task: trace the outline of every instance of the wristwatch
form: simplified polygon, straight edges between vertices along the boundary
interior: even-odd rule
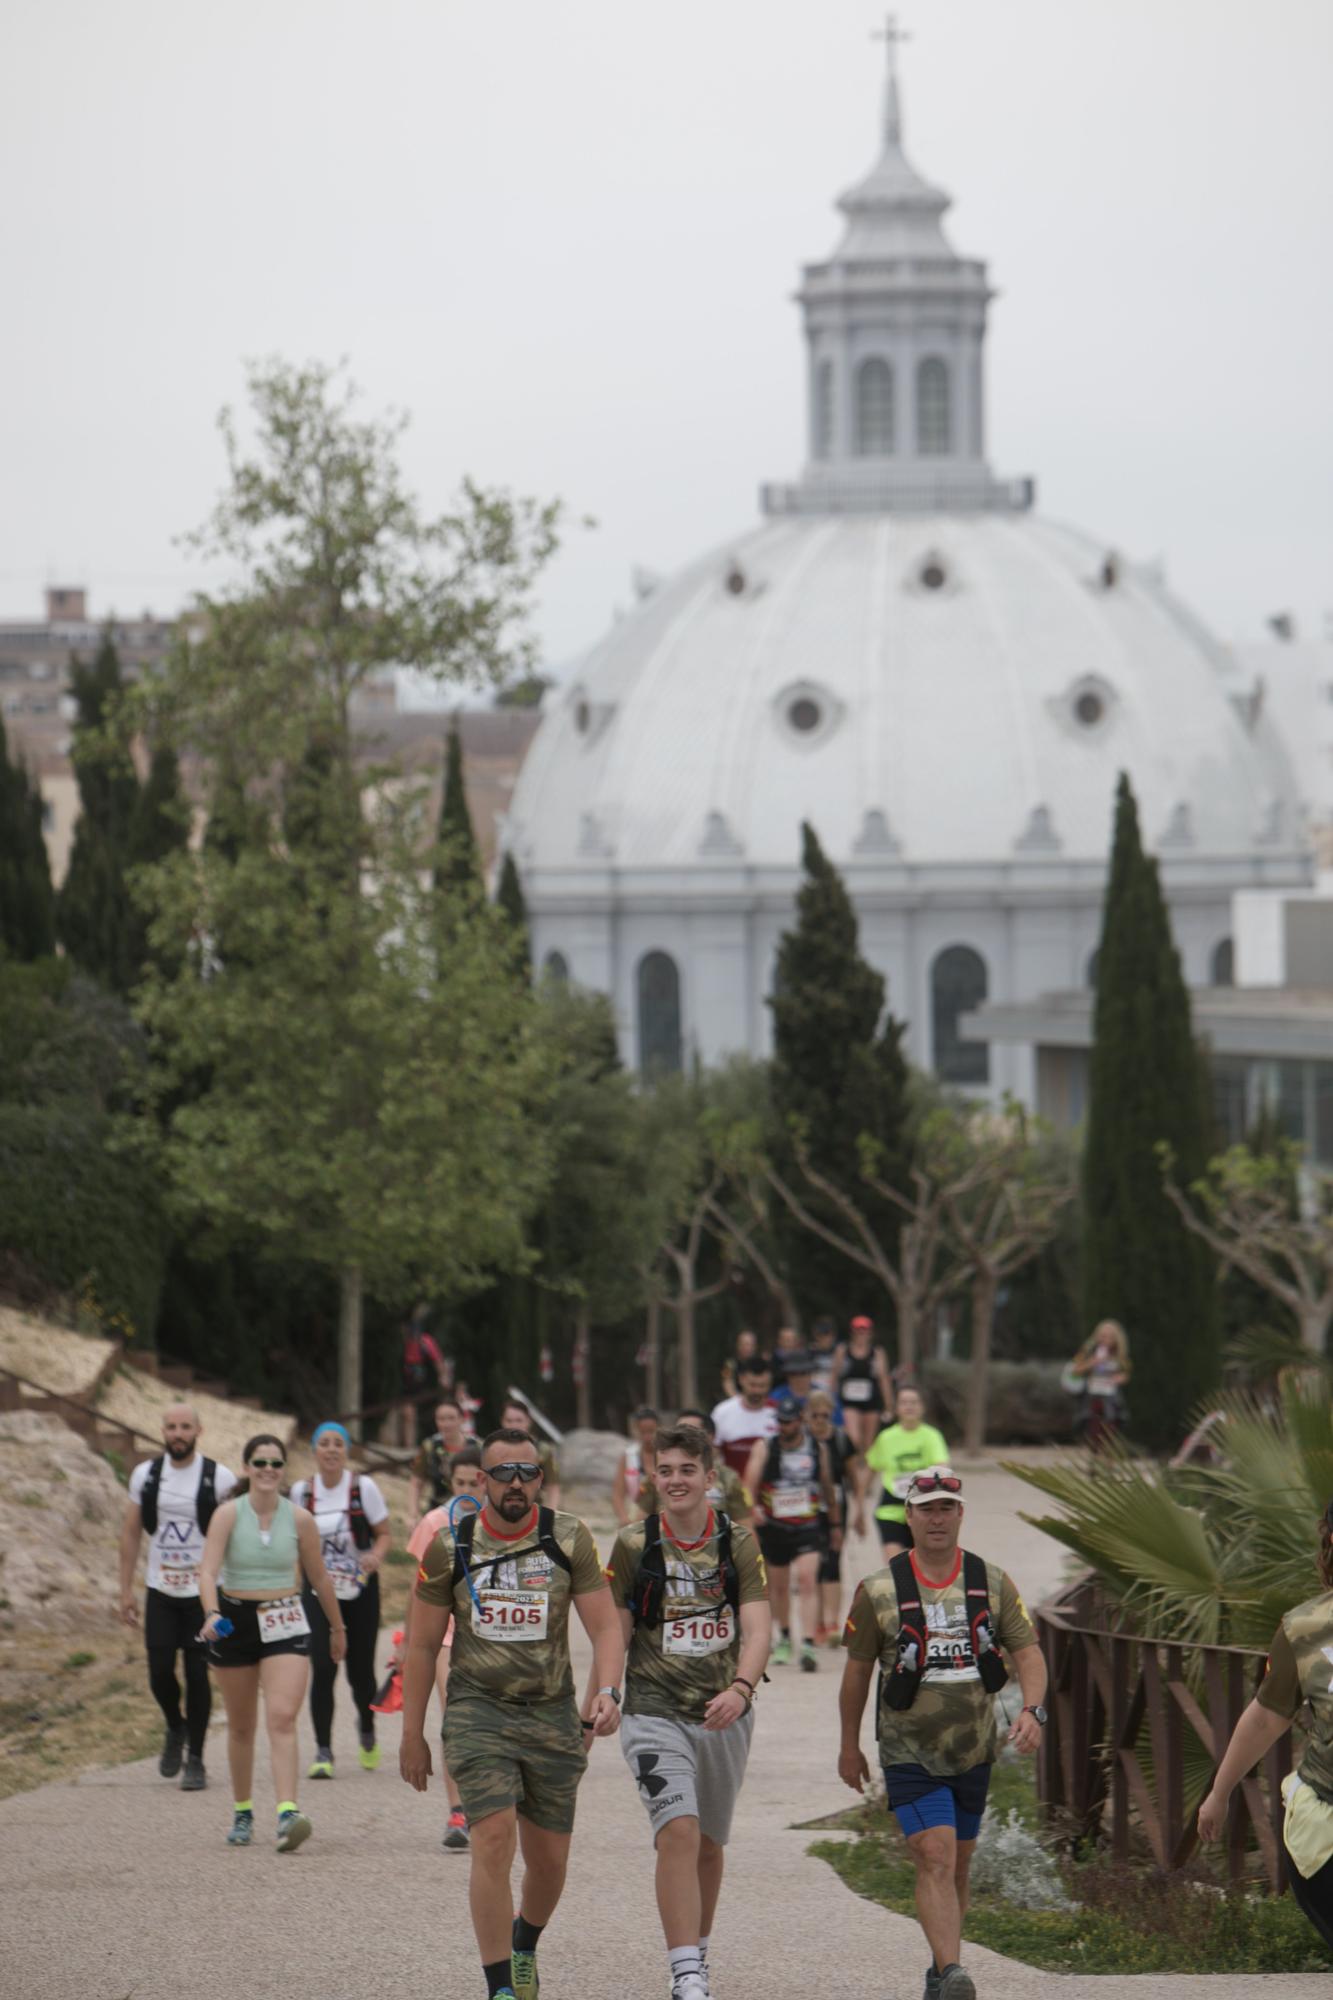
[[[1045,1706],[1040,1704],[1032,1705],[1025,1705],[1024,1712],[1032,1714],[1039,1725],[1045,1727],[1048,1717],[1048,1712]]]
[[[609,1685],[597,1688],[598,1695],[609,1695],[618,1708],[622,1704],[622,1693],[619,1687]]]

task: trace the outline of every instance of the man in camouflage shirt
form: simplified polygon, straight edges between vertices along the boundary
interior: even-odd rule
[[[994,1700],[983,1685],[977,1654],[992,1640],[1003,1651],[1019,1680],[1025,1705],[1009,1732],[1009,1741],[1024,1755],[1036,1750],[1045,1723],[1046,1666],[1027,1613],[1013,1582],[998,1565],[986,1563],[984,1575],[994,1631],[976,1630],[981,1604],[969,1604],[960,1538],[963,1519],[962,1481],[946,1468],[915,1475],[905,1499],[914,1546],[906,1560],[920,1601],[926,1656],[904,1635],[897,1587],[890,1566],[863,1580],[855,1596],[844,1634],[846,1657],[840,1694],[841,1742],[838,1770],[844,1782],[859,1792],[870,1775],[858,1738],[875,1666],[882,1672],[876,1739],[889,1801],[908,1844],[916,1872],[916,1908],[934,1957],[926,1979],[926,2000],[975,2000],[975,1983],[959,1962],[970,1867],[999,1740]],[[919,1680],[909,1706],[894,1709],[883,1696],[899,1666]]]
[[[707,1951],[722,1881],[724,1853],[750,1747],[754,1695],[768,1658],[771,1624],[763,1560],[751,1529],[725,1521],[730,1563],[724,1567],[724,1529],[708,1495],[716,1473],[712,1442],[698,1426],[682,1424],[657,1434],[655,1478],[662,1511],[620,1530],[608,1572],[628,1651],[622,1750],[638,1785],[656,1843],[656,1892],[667,1944],[673,2000],[708,2000]]]
[[[579,1781],[586,1766],[585,1734],[612,1735],[619,1725],[624,1642],[595,1543],[582,1520],[541,1506],[541,1469],[527,1431],[501,1428],[484,1441],[485,1504],[479,1513],[437,1534],[420,1567],[404,1661],[401,1773],[416,1790],[426,1791],[432,1767],[423,1727],[439,1652],[452,1616],[454,1629],[444,1743],[448,1768],[459,1789],[471,1836],[471,1910],[490,2000],[538,2000],[536,1945],[563,1888]],[[582,1721],[575,1700],[567,1630],[571,1601],[594,1646],[594,1691]],[[524,1872],[518,1917],[512,1915],[510,1873],[516,1845],[522,1849]]]

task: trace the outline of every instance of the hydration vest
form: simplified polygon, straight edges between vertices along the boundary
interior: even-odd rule
[[[646,1516],[644,1550],[635,1577],[628,1604],[634,1626],[653,1630],[661,1623],[664,1599],[668,1582],[660,1512]],[[722,1512],[713,1518],[718,1545],[718,1559],[725,1599],[738,1618],[740,1605],[740,1582],[732,1551],[732,1526],[729,1516]]]
[[[812,1518],[826,1512],[825,1487],[825,1472],[832,1469],[831,1453],[826,1457],[822,1443],[806,1430],[805,1445],[813,1460],[813,1471],[809,1484],[809,1494]],[[776,1433],[770,1438],[762,1475],[761,1487],[771,1489],[781,1483],[781,1461],[784,1449],[780,1437]]]
[[[554,1530],[554,1510],[543,1507],[538,1510],[537,1541],[515,1549],[506,1548],[497,1554],[483,1559],[475,1570],[472,1565],[472,1548],[478,1511],[470,1511],[453,1531],[454,1553],[451,1593],[467,1574],[474,1577],[503,1563],[538,1550],[572,1577],[572,1565],[569,1557],[557,1541]]]
[[[149,1536],[155,1535],[158,1524],[158,1498],[165,1459],[164,1453],[152,1461],[145,1479],[140,1500],[142,1526]],[[196,1519],[200,1531],[205,1534],[217,1506],[216,1483],[217,1464],[205,1456],[201,1463],[201,1473],[196,1499]]]
[[[909,1554],[901,1554],[889,1565],[897,1596],[899,1623],[896,1660],[892,1669],[880,1676],[880,1700],[896,1712],[911,1708],[923,1679],[927,1654],[927,1631],[921,1591]],[[1008,1683],[1009,1673],[1000,1654],[990,1603],[986,1565],[981,1558],[963,1551],[963,1581],[971,1651],[983,1687],[989,1695],[997,1693]]]
[[[373,1531],[365,1514],[361,1496],[359,1479],[353,1475],[350,1482],[348,1512],[351,1533],[354,1545],[360,1551],[368,1550],[373,1540]],[[312,1475],[307,1485],[305,1504],[306,1510],[313,1515],[315,1511],[315,1494],[316,1476]]]

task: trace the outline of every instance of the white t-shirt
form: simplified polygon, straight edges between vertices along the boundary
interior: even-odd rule
[[[157,1527],[149,1542],[147,1586],[175,1598],[198,1597],[198,1570],[205,1540],[197,1521],[198,1491],[203,1469],[203,1454],[196,1452],[192,1460],[182,1468],[165,1456],[157,1496]],[[142,1504],[143,1489],[153,1460],[137,1464],[131,1475],[128,1491],[131,1502]],[[218,1462],[215,1477],[216,1500],[220,1504],[231,1494],[237,1482],[235,1474]]]
[[[757,1409],[749,1409],[738,1395],[717,1404],[712,1413],[716,1443],[725,1461],[743,1478],[746,1470],[751,1449],[758,1439],[771,1437],[777,1430],[776,1410],[767,1401]]]
[[[361,1563],[364,1551],[358,1549],[353,1538],[350,1511],[352,1472],[346,1470],[336,1486],[327,1487],[318,1473],[314,1477],[314,1517],[320,1534],[322,1555],[339,1599],[356,1598],[362,1586]],[[372,1529],[388,1518],[389,1508],[373,1478],[363,1474],[358,1476],[362,1511]],[[311,1481],[302,1479],[294,1483],[289,1496],[295,1509],[305,1510]]]

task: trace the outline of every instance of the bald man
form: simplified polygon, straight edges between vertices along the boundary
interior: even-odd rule
[[[214,1509],[235,1489],[236,1477],[228,1468],[197,1452],[202,1426],[193,1407],[182,1402],[167,1407],[162,1422],[164,1453],[134,1467],[120,1542],[121,1619],[133,1628],[141,1621],[134,1595],[134,1575],[143,1534],[149,1537],[146,1598],[142,1615],[151,1690],[163,1713],[167,1728],[158,1770],[163,1777],[181,1776],[181,1790],[203,1790],[206,1780],[203,1752],[212,1701],[206,1648],[197,1641],[203,1617],[197,1577],[206,1531]],[[185,1712],[183,1717],[175,1657],[184,1657]]]

